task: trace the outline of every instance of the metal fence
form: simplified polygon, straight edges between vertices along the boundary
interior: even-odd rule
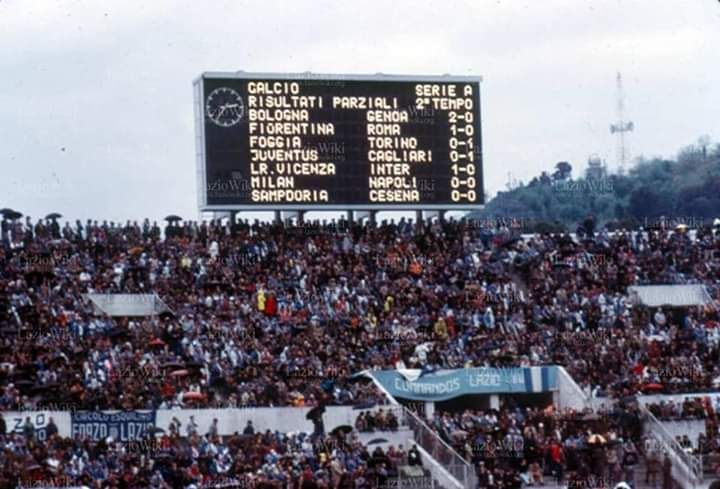
[[[420,418],[414,413],[408,409],[404,409],[405,414],[404,419],[409,427],[413,431],[415,442],[420,446],[429,454],[454,478],[465,488],[473,488],[477,487],[477,478],[475,468],[470,463],[465,460]]]
[[[686,452],[683,448],[656,417],[641,403],[639,403],[643,421],[646,425],[645,432],[653,435],[679,464],[681,471],[690,483],[694,484],[702,482],[704,477],[703,470],[702,458]]]

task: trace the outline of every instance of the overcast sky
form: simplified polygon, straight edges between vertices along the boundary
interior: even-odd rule
[[[57,210],[69,218],[138,219],[176,213],[189,218],[197,218],[192,80],[204,71],[226,71],[483,75],[482,89],[485,187],[493,194],[504,187],[509,174],[526,181],[561,160],[571,161],[577,175],[593,152],[615,165],[614,140],[608,129],[615,116],[615,72],[621,71],[625,80],[626,112],[637,128],[629,140],[632,154],[671,156],[703,134],[720,141],[720,2],[716,0],[583,0],[353,1],[138,1],[0,0],[0,207],[11,207],[35,217]]]

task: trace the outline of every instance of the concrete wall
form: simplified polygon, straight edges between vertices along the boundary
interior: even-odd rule
[[[313,423],[305,418],[310,408],[279,407],[275,408],[228,408],[224,409],[156,410],[156,426],[166,430],[174,416],[182,423],[182,434],[192,415],[198,426],[198,432],[202,434],[207,433],[214,418],[218,418],[218,426],[220,435],[230,435],[237,431],[242,432],[250,419],[256,431],[275,430],[286,433],[291,432],[313,432]],[[8,432],[14,431],[21,432],[25,420],[28,415],[36,429],[41,429],[47,426],[51,416],[58,428],[59,434],[63,436],[71,436],[71,411],[7,411],[0,413],[5,421]],[[340,425],[349,425],[354,427],[356,417],[363,411],[376,411],[380,409],[388,410],[392,406],[377,406],[370,409],[356,410],[348,406],[328,406],[323,417],[326,432]]]

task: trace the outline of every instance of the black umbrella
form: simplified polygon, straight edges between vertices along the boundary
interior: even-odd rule
[[[339,435],[345,435],[353,431],[353,427],[349,425],[341,425],[334,428],[331,432],[331,434],[336,436]]]
[[[30,388],[30,392],[38,393],[40,392],[44,392],[49,390],[58,388],[59,386],[56,382],[55,384],[39,385],[34,385]]]
[[[24,215],[23,214],[17,211],[11,210],[11,211],[4,214],[4,218],[5,217],[11,220],[15,220],[20,218]]]
[[[55,220],[59,218],[62,218],[62,215],[56,212],[46,215],[45,219]]]
[[[519,236],[512,236],[507,239],[503,240],[500,246],[504,248],[509,247],[513,245],[522,240],[523,239]]]
[[[171,222],[182,221],[182,217],[181,217],[177,215],[169,215],[165,217],[165,219],[166,221]]]
[[[151,427],[146,431],[150,434],[163,433],[165,433],[165,430],[159,427],[155,426]]]
[[[162,311],[159,315],[160,320],[175,319],[175,317],[176,317],[172,311],[166,310],[167,311]]]
[[[368,442],[367,445],[379,444],[388,442],[388,440],[383,438],[375,438]]]
[[[172,362],[168,362],[161,365],[162,368],[167,368],[180,369],[185,367],[186,365],[185,364],[181,362],[174,361]]]
[[[375,406],[377,404],[373,401],[366,401],[366,402],[358,404],[353,406],[353,410],[362,410],[369,409]]]
[[[110,330],[106,333],[107,336],[112,338],[116,338],[124,335],[127,333],[121,328],[117,327]]]
[[[325,407],[321,405],[313,408],[306,414],[306,419],[308,420],[312,420],[319,419],[325,411]]]
[[[9,208],[4,208],[0,209],[0,214],[4,216],[7,214],[16,212],[13,209]]]

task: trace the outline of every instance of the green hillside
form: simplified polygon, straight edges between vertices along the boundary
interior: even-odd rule
[[[675,160],[639,158],[626,175],[607,174],[601,169],[590,170],[580,177],[573,178],[571,165],[561,161],[551,170],[543,173],[526,184],[508,191],[500,192],[488,202],[483,211],[472,213],[469,217],[483,219],[510,218],[521,222],[525,230],[534,231],[565,228],[573,231],[578,222],[592,214],[600,226],[633,228],[657,225],[662,216],[673,223],[684,222],[691,226],[706,225],[720,216],[720,144],[712,147],[693,145],[682,149]]]

